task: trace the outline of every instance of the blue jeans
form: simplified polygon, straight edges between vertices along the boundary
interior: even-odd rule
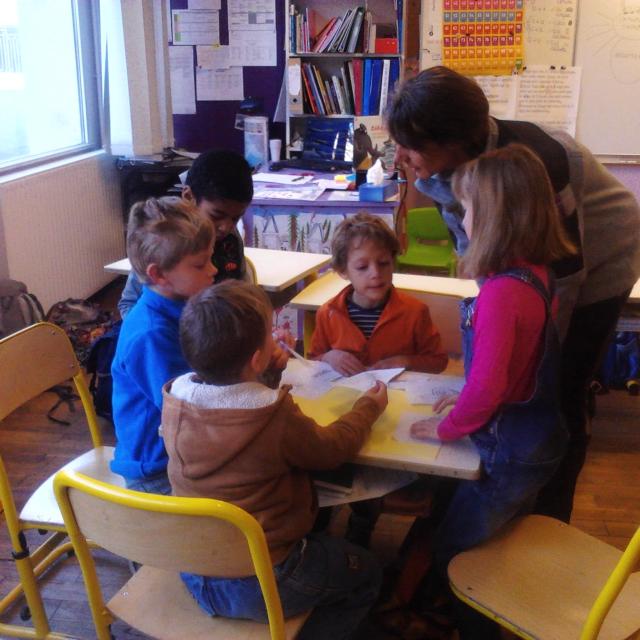
[[[382,580],[382,572],[375,558],[369,552],[342,539],[312,533],[298,543],[286,559],[273,568],[285,619],[313,609],[298,636],[298,640],[337,640],[350,638],[377,598]],[[223,579],[182,573],[182,579],[201,607],[209,614],[267,622],[267,613],[257,578],[253,576],[234,579]]]
[[[135,479],[125,478],[125,483],[127,488],[132,490],[149,493],[165,495],[171,495],[172,491],[168,476],[166,472],[149,477],[137,478]]]

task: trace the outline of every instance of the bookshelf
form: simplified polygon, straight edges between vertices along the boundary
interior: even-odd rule
[[[404,0],[285,0],[286,27],[285,34],[287,104],[286,121],[286,148],[288,157],[299,151],[312,119],[325,119],[329,122],[342,121],[333,126],[351,126],[356,133],[353,138],[356,164],[364,168],[377,157],[388,158],[392,155],[391,144],[382,122],[382,115],[394,87],[403,74],[404,60],[406,12]],[[371,140],[366,157],[358,153],[359,141],[365,133]]]

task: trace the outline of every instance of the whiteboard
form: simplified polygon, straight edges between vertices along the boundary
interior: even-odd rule
[[[598,156],[614,156],[611,160],[626,158],[640,160],[640,0],[579,0],[575,53],[575,64],[583,67],[578,116],[576,138]]]

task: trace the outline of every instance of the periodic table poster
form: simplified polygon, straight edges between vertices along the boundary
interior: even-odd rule
[[[473,75],[491,74],[496,75],[509,74],[521,70],[523,63],[524,0],[442,0],[442,58],[445,65],[464,74]]]

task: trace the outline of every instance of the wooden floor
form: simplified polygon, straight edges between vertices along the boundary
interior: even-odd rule
[[[630,396],[623,392],[613,392],[598,398],[598,410],[593,425],[593,437],[576,496],[573,523],[585,531],[619,548],[623,548],[640,522],[640,398]],[[68,460],[90,447],[90,439],[83,420],[63,405],[57,415],[70,421],[69,427],[48,421],[45,414],[57,399],[53,394],[47,393],[25,407],[18,410],[0,425],[0,451],[15,489],[16,500],[19,507],[39,483]],[[47,573],[42,581],[45,603],[54,630],[70,634],[78,638],[95,638],[79,569],[74,559],[66,559]],[[409,519],[393,516],[383,516],[377,526],[373,541],[373,548],[385,563],[390,562],[409,525]],[[105,594],[108,598],[129,576],[126,561],[103,552],[98,554],[98,564]],[[5,527],[0,532],[0,594],[4,594],[17,581],[10,551]],[[120,640],[145,637],[119,622],[113,626],[114,636]],[[0,621],[20,623],[18,606],[13,608]],[[340,535],[345,521],[344,512],[333,522],[332,531]],[[105,421],[103,428],[105,439],[110,444],[114,440],[111,425]],[[31,531],[28,537],[33,549],[41,535]]]

